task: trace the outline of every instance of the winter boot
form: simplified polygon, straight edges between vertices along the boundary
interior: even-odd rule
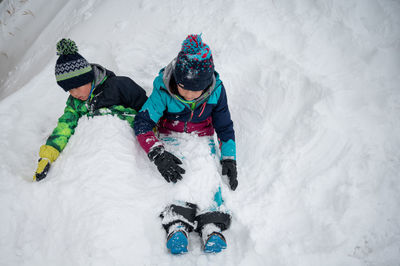
[[[225,238],[222,234],[220,228],[218,227],[214,224],[208,224],[203,227],[201,233],[204,245],[204,252],[209,253],[218,253],[222,251],[224,249],[226,249],[227,245]]]
[[[173,255],[174,254],[182,254],[188,252],[187,248],[188,244],[188,231],[183,223],[175,223],[170,226],[168,230],[167,243],[167,247]]]

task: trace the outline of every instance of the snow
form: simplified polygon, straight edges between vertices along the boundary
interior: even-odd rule
[[[222,186],[224,191],[228,191],[228,187],[222,182],[220,172],[222,167],[218,167],[219,163],[219,156],[212,156],[210,144],[215,148],[214,140],[207,137],[199,137],[189,134],[173,133],[167,136],[161,134],[160,138],[163,142],[166,150],[177,156],[182,162],[182,167],[185,171],[184,177],[189,176],[191,178],[183,178],[178,185],[168,187],[166,202],[174,203],[176,201],[182,201],[196,204],[201,212],[213,207],[214,200],[214,196],[220,186]]]
[[[2,0],[0,8],[0,265],[349,265],[398,265],[400,258],[400,152],[400,36],[400,2],[387,0],[293,1],[140,1],[118,0],[24,1]],[[139,146],[128,123],[111,116],[81,119],[75,133],[43,182],[31,183],[37,162],[39,149],[53,129],[62,112],[68,95],[54,81],[55,43],[64,36],[75,40],[81,53],[90,62],[101,64],[118,74],[130,76],[150,94],[153,80],[161,69],[176,56],[185,37],[193,33],[202,33],[203,41],[210,46],[216,67],[227,89],[229,104],[236,131],[239,185],[235,192],[224,189],[225,202],[233,214],[232,226],[225,234],[229,247],[219,255],[203,254],[200,239],[195,233],[190,235],[189,253],[182,256],[170,256],[165,246],[165,234],[158,217],[170,195],[179,186],[165,182]],[[215,165],[203,166],[205,173],[216,172]]]

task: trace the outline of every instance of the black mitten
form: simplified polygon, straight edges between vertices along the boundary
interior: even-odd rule
[[[232,159],[224,159],[221,161],[222,167],[222,175],[226,175],[228,176],[230,188],[234,191],[237,187],[238,186],[237,173],[236,161]]]

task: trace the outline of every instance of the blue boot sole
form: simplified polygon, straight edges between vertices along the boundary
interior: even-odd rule
[[[187,248],[188,244],[188,240],[185,234],[181,231],[178,231],[175,233],[168,239],[167,244],[167,248],[170,249],[171,253],[174,254],[181,254],[186,253],[188,252]]]
[[[217,234],[213,234],[207,241],[204,248],[204,252],[209,253],[218,253],[222,251],[224,249],[226,249],[227,245],[225,241],[221,236]]]

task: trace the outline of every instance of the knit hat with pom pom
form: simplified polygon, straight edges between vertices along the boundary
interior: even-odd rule
[[[61,39],[57,44],[57,54],[59,57],[56,63],[55,70],[56,79],[58,84],[66,91],[76,88],[91,82],[94,80],[94,72],[90,64],[78,53],[78,49],[74,41],[67,39]]]
[[[203,90],[213,82],[214,66],[211,50],[208,45],[202,42],[201,35],[188,35],[186,39],[183,41],[181,50],[178,54],[174,71],[174,77],[177,83],[187,90],[198,91]]]

